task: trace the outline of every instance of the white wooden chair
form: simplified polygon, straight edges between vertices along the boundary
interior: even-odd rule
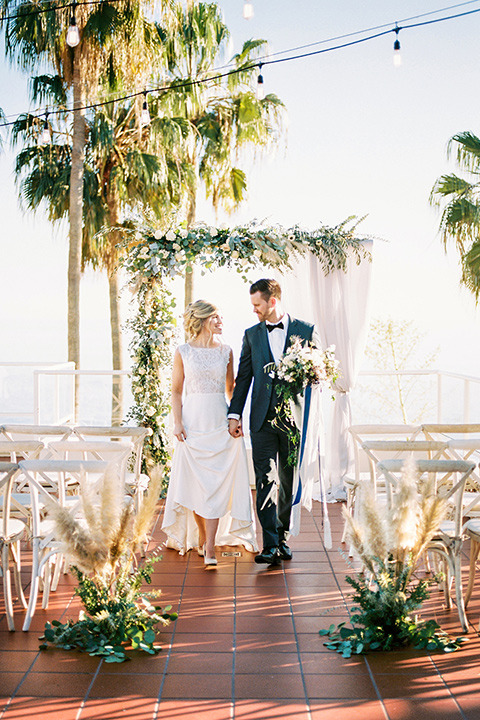
[[[27,528],[25,523],[21,518],[11,516],[11,494],[15,478],[19,471],[18,463],[0,462],[0,533],[1,555],[1,568],[3,579],[4,596],[8,630],[15,631],[11,579],[11,564],[13,568],[15,584],[18,597],[23,607],[27,607],[21,582],[21,555],[20,542],[25,537]]]
[[[71,426],[45,425],[11,424],[0,425],[0,440],[20,441],[27,440],[36,440],[45,443],[49,440],[57,439],[60,440],[66,439],[72,432]]]
[[[359,425],[353,425],[348,428],[354,442],[354,471],[353,475],[344,475],[343,480],[347,495],[346,509],[353,515],[357,491],[361,486],[362,481],[371,480],[371,465],[368,457],[362,447],[362,443],[371,440],[390,440],[395,439],[410,440],[415,439],[420,431],[420,426],[410,425],[363,424]],[[345,542],[346,536],[346,525],[342,537],[342,542]]]
[[[134,498],[135,509],[137,513],[145,493],[148,488],[149,476],[142,472],[142,466],[144,443],[145,439],[153,434],[151,428],[135,426],[75,426],[72,433],[81,440],[87,441],[92,440],[104,440],[108,438],[110,442],[127,441],[132,443],[133,447],[133,451],[132,456],[129,460],[126,476],[126,484]]]
[[[43,586],[42,608],[48,607],[49,593],[56,588],[63,560],[62,548],[56,539],[54,522],[46,517],[45,506],[53,503],[67,508],[74,517],[81,512],[82,504],[80,496],[67,496],[67,480],[73,478],[78,485],[84,479],[93,486],[98,483],[108,467],[108,463],[103,461],[64,460],[40,459],[19,462],[19,469],[28,485],[31,502],[32,524],[32,563],[30,592],[23,630],[28,631],[35,610],[40,587]],[[50,560],[57,555],[53,578],[51,573]]]
[[[472,462],[457,460],[427,460],[414,460],[419,482],[426,475],[433,480],[433,488],[436,494],[444,498],[449,505],[451,517],[442,521],[437,532],[429,543],[428,550],[444,559],[445,576],[444,588],[446,608],[451,608],[451,582],[455,581],[456,604],[460,622],[464,632],[468,632],[468,624],[466,616],[462,587],[461,564],[461,553],[464,536],[464,491],[466,483],[475,466]],[[382,473],[389,488],[386,501],[390,502],[398,484],[398,476],[402,471],[404,464],[404,459],[390,459],[378,463],[377,471]]]

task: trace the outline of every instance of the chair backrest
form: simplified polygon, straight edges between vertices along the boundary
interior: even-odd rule
[[[354,440],[355,479],[358,483],[363,473],[371,474],[371,468],[369,459],[362,447],[362,443],[371,440],[391,440],[395,439],[410,440],[414,439],[418,434],[420,430],[419,426],[401,424],[397,425],[375,424],[361,424],[350,426],[348,429]]]
[[[60,440],[65,439],[72,433],[72,428],[68,426],[46,425],[6,424],[0,425],[0,440],[4,439],[9,440],[38,440],[45,443],[47,439],[52,439],[56,438]]]
[[[418,459],[413,461],[419,482],[425,474],[432,481],[432,488],[435,493],[442,497],[454,507],[454,528],[453,533],[456,537],[460,537],[462,533],[463,520],[465,513],[464,497],[465,485],[476,464],[472,462],[459,460],[431,459]],[[391,502],[398,486],[399,474],[404,471],[405,459],[398,458],[380,461],[377,470],[383,474],[386,480],[388,504]]]
[[[475,434],[480,437],[480,424],[476,423],[429,423],[421,425],[421,431],[427,438],[432,439],[448,440],[459,436],[463,436]]]
[[[20,459],[35,458],[39,456],[44,447],[44,443],[37,440],[0,440],[0,458],[9,460],[6,461],[16,462]]]
[[[108,468],[109,463],[101,461],[64,460],[38,459],[21,461],[18,465],[20,476],[29,488],[31,503],[32,525],[32,537],[42,537],[45,545],[49,543],[55,535],[54,528],[42,532],[42,509],[45,504],[65,506],[67,497],[67,483],[73,480],[79,484],[83,481],[87,481],[94,490]],[[69,512],[74,516],[79,513],[82,505],[81,497],[77,496],[68,505]]]
[[[134,471],[137,481],[140,475],[142,463],[144,440],[154,432],[150,428],[135,426],[74,426],[73,433],[81,440],[89,441],[94,439],[98,440],[107,438],[111,441],[123,441],[128,440],[132,443],[134,450]]]
[[[127,442],[87,441],[72,439],[61,441],[56,441],[48,444],[48,448],[51,454],[51,459],[68,460],[120,462],[123,474],[125,474],[128,460],[134,451],[133,443]]]

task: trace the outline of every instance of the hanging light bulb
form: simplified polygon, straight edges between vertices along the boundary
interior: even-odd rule
[[[144,99],[142,107],[142,110],[140,118],[141,125],[144,126],[149,125],[151,121],[150,113],[149,113],[147,101],[147,93],[148,92],[144,91]]]
[[[69,28],[67,32],[66,41],[69,46],[73,48],[77,46],[80,41],[80,35],[78,27],[76,23],[75,13],[76,3],[77,2],[73,2],[72,5],[72,15],[71,15]]]
[[[257,78],[257,86],[256,95],[259,100],[264,99],[265,95],[264,86],[264,79],[262,73],[262,65],[260,62],[259,67],[259,74]]]
[[[402,60],[400,52],[401,47],[400,42],[398,38],[398,34],[400,30],[397,25],[395,29],[396,37],[393,48],[394,48],[393,63],[395,67],[400,67],[402,63]]]
[[[48,110],[45,114],[45,119],[43,129],[40,135],[39,140],[39,144],[44,145],[50,144],[51,140],[51,136],[49,127],[48,122]]]
[[[253,4],[247,0],[244,0],[243,13],[243,18],[247,20],[251,19],[254,15],[254,13]]]

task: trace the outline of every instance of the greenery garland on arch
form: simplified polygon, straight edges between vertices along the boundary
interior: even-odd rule
[[[205,271],[226,266],[236,270],[247,282],[249,273],[268,267],[288,270],[291,260],[310,251],[318,258],[326,275],[334,269],[346,270],[347,257],[353,253],[358,263],[370,257],[363,238],[356,237],[355,231],[360,219],[351,217],[334,228],[323,226],[313,231],[306,231],[297,226],[287,229],[255,223],[233,228],[219,228],[199,223],[188,229],[184,227],[165,231],[138,224],[126,231],[123,265],[129,277],[130,288],[138,305],[136,315],[128,324],[134,333],[130,347],[132,358],[132,387],[134,404],[127,416],[138,424],[152,429],[152,435],[146,440],[145,457],[154,464],[163,464],[168,469],[171,450],[167,423],[170,410],[170,379],[174,346],[179,340],[174,311],[176,302],[168,288],[168,279],[183,274],[195,265]]]

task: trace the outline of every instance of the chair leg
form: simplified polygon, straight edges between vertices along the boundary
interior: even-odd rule
[[[346,511],[351,514],[352,512],[354,494],[354,490],[350,488],[347,488],[347,492]],[[344,526],[341,541],[342,544],[346,542],[347,524],[344,520]]]
[[[22,630],[26,632],[28,631],[35,611],[39,589],[40,584],[39,567],[40,566],[39,557],[40,550],[39,545],[40,541],[39,538],[33,538],[32,543],[32,568],[30,592],[26,614]]]
[[[466,590],[464,602],[466,608],[472,594],[475,580],[476,568],[476,562],[478,555],[480,551],[480,542],[478,542],[471,537],[470,556],[469,577],[467,590]]]
[[[18,597],[21,603],[23,608],[27,609],[27,603],[24,594],[21,579],[21,562],[20,545],[20,541],[18,541],[11,545],[11,552],[13,560],[14,566],[14,572],[15,584]]]
[[[15,631],[13,606],[11,588],[11,577],[9,565],[9,547],[7,543],[4,543],[2,550],[2,558],[3,580],[5,605],[7,620],[7,624],[9,631]]]
[[[461,547],[461,543],[453,559],[454,567],[455,589],[457,609],[461,626],[464,632],[468,633],[469,629],[468,622],[466,615],[462,588],[461,567],[461,557],[460,553]]]

